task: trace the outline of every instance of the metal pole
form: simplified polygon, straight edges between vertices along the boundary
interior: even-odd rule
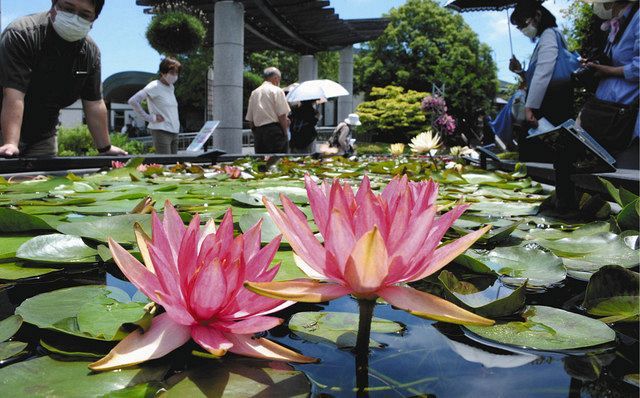
[[[510,49],[512,57],[514,56],[511,31],[510,23],[510,19],[509,10],[507,7],[506,11],[507,15],[507,21],[509,37]]]

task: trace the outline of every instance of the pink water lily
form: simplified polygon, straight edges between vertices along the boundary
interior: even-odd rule
[[[137,239],[146,267],[117,243],[110,239],[109,246],[115,262],[126,277],[149,298],[163,307],[167,311],[153,318],[151,327],[145,332],[134,331],[124,339],[105,357],[89,366],[93,370],[108,370],[132,365],[163,356],[192,339],[212,355],[221,356],[228,351],[241,355],[267,359],[307,363],[317,360],[299,354],[264,338],[255,338],[253,334],[270,329],[282,323],[282,319],[267,315],[292,305],[292,301],[276,300],[257,295],[242,287],[244,280],[260,282],[272,281],[280,266],[269,268],[281,241],[279,236],[261,249],[261,223],[257,224],[245,233],[234,238],[232,211],[228,210],[217,230],[212,220],[201,230],[199,215],[194,216],[187,229],[172,205],[167,201],[162,222],[154,211],[152,218],[152,240],[140,228],[136,228]]]
[[[436,296],[407,287],[404,283],[420,280],[440,270],[469,247],[491,227],[486,227],[439,247],[442,238],[447,230],[468,206],[460,204],[437,219],[436,212],[437,184],[433,182],[409,182],[406,176],[393,179],[379,195],[374,195],[366,175],[355,195],[350,185],[335,181],[331,184],[324,182],[319,187],[307,174],[305,182],[311,208],[316,224],[324,239],[324,245],[319,242],[308,225],[305,214],[286,197],[281,195],[284,212],[265,198],[264,202],[270,215],[296,253],[296,264],[312,279],[281,282],[245,282],[248,289],[268,297],[305,302],[320,302],[351,294],[360,299],[382,298],[391,304],[419,316],[453,323],[491,325],[493,321],[474,314]]]

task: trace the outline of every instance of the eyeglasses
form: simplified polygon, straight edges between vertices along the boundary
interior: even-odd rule
[[[83,19],[88,20],[86,21],[93,22],[95,19],[95,12],[90,12],[86,10],[78,10],[75,6],[71,4],[66,1],[61,1],[56,2],[56,8],[60,11],[70,13],[78,16]]]

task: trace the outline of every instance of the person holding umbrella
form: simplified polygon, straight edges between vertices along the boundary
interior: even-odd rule
[[[580,66],[576,55],[568,52],[566,42],[559,30],[554,15],[536,0],[519,0],[510,18],[511,22],[526,36],[537,43],[531,58],[528,69],[524,71],[519,61],[514,56],[510,62],[509,69],[513,72],[518,74],[526,81],[528,86],[525,107],[525,119],[530,126],[537,127],[539,118],[545,118],[554,125],[560,124],[574,116],[573,104],[574,100],[571,82],[571,73]]]

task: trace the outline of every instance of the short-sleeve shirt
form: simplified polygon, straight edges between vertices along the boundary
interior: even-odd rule
[[[290,108],[288,104],[283,90],[269,82],[265,81],[263,84],[252,92],[250,97],[246,116],[246,120],[253,123],[256,127],[279,122],[278,116],[289,114]]]
[[[149,113],[153,115],[163,115],[164,122],[153,122],[149,123],[148,128],[155,130],[161,130],[173,133],[179,133],[180,127],[178,108],[178,103],[174,91],[174,85],[166,85],[158,80],[154,80],[147,85],[143,90],[147,96],[147,104],[149,109]]]
[[[12,88],[25,93],[25,106],[21,131],[21,141],[28,143],[36,142],[55,135],[60,110],[80,99],[91,101],[96,101],[102,99],[100,52],[94,41],[90,37],[74,42],[68,42],[58,36],[51,24],[47,12],[22,17],[12,22],[4,31],[0,37],[0,88]],[[0,108],[2,97],[2,90],[0,90]]]

